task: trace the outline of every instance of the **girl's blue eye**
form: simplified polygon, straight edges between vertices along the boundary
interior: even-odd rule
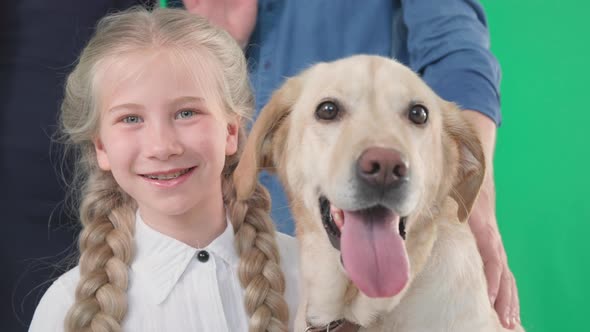
[[[126,123],[130,124],[134,124],[142,122],[142,120],[139,116],[131,115],[129,116],[127,116],[122,119],[123,122]]]
[[[177,119],[184,119],[189,118],[197,114],[196,113],[196,112],[192,110],[181,110],[183,111],[179,111],[176,116]]]

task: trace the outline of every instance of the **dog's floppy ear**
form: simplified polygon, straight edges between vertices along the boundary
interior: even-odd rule
[[[454,104],[446,102],[444,104],[444,129],[448,137],[457,145],[458,159],[456,177],[453,182],[450,195],[458,203],[458,217],[460,221],[467,221],[484,179],[486,166],[482,146],[474,130],[463,115],[461,110]]]
[[[254,124],[246,142],[241,158],[234,172],[233,177],[236,188],[237,198],[241,200],[245,199],[251,195],[255,188],[257,181],[258,170],[265,168],[274,168],[275,164],[275,160],[273,155],[272,142],[274,135],[279,127],[284,123],[300,93],[301,87],[300,77],[289,78],[280,89],[274,92],[269,102],[261,111],[258,118]]]

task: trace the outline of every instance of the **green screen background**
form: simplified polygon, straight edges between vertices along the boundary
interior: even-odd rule
[[[503,124],[499,127],[495,161],[498,220],[511,267],[517,279],[521,302],[521,318],[528,331],[590,331],[590,293],[589,288],[590,256],[590,107],[588,100],[590,93],[588,61],[590,57],[590,2],[579,0],[552,1],[544,0],[481,0],[487,13],[492,39],[492,49],[502,65],[502,102]]]

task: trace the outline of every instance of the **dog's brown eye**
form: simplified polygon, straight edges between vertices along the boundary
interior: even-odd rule
[[[416,124],[421,125],[426,123],[428,119],[428,111],[424,106],[420,105],[414,105],[410,110],[408,116],[411,121]]]
[[[315,114],[318,119],[325,120],[331,120],[335,119],[338,115],[340,111],[338,105],[333,102],[329,101],[325,101],[320,104],[319,105],[316,110]]]

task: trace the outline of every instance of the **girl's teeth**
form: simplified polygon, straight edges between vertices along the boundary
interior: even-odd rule
[[[187,173],[190,169],[185,169],[185,170],[175,173],[163,175],[146,175],[146,177],[147,177],[154,180],[169,180],[174,179],[178,177]]]

